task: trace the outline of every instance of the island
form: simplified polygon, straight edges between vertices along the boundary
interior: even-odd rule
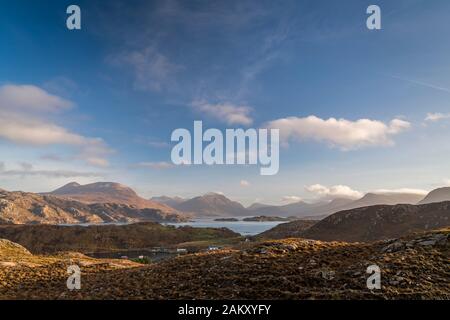
[[[214,221],[221,222],[235,222],[239,221],[239,219],[233,218],[216,218],[218,219],[214,219]]]
[[[284,221],[292,221],[294,217],[290,217],[286,218],[287,217],[268,216],[256,216],[254,217],[248,217],[243,219],[243,221],[250,222],[265,222]]]

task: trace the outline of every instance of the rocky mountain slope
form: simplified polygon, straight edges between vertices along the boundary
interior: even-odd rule
[[[81,185],[75,182],[73,182],[64,186],[49,193],[50,195],[57,196],[62,198],[75,200],[81,202],[90,204],[97,203],[110,203],[123,204],[141,209],[149,208],[159,210],[164,213],[175,213],[176,211],[170,207],[161,203],[145,199],[137,195],[134,190],[122,184],[111,182],[100,182],[83,185]]]
[[[229,249],[186,255],[146,266],[117,266],[111,261],[101,264],[98,260],[70,259],[66,256],[5,255],[0,252],[0,298],[9,299],[222,299],[450,299],[449,270],[449,229],[398,239],[367,244],[291,239],[268,241],[249,245],[244,249]],[[65,288],[68,262],[80,264],[82,271],[82,290],[71,292]],[[367,288],[367,267],[377,265],[381,272],[381,290],[371,290]],[[37,264],[32,268],[21,264],[24,260]]]
[[[122,222],[154,221],[158,222],[169,221],[173,222],[186,220],[186,217],[176,212],[165,212],[158,209],[150,208],[141,209],[126,204],[106,203],[100,203],[88,204],[55,196],[21,192],[11,192],[0,190],[0,223],[31,224],[68,224],[89,223]]]
[[[336,213],[320,221],[310,228],[301,233],[301,236],[306,238],[327,241],[341,241],[352,242],[361,241],[365,242],[393,238],[405,235],[414,232],[422,231],[450,226],[450,202],[443,202],[423,205],[410,205],[404,204],[391,206],[385,205],[379,205],[348,210]]]
[[[105,252],[118,250],[123,251],[176,245],[182,243],[196,241],[218,241],[241,236],[227,229],[180,227],[164,226],[157,223],[147,222],[127,225],[109,225],[75,226],[37,225],[0,225],[0,238],[7,239],[24,246],[33,252],[41,254],[62,251],[75,251],[85,253]]]
[[[436,202],[450,201],[450,187],[446,187],[442,188],[439,188],[431,191],[424,199],[419,202],[419,204],[424,204]]]

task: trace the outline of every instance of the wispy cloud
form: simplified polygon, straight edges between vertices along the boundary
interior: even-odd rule
[[[141,162],[134,165],[134,167],[141,168],[148,168],[161,170],[162,169],[169,169],[174,167],[174,164],[167,162]]]
[[[410,83],[416,85],[429,88],[436,90],[445,92],[450,93],[450,88],[448,88],[431,83],[419,80],[411,79],[410,79],[403,77],[392,75],[390,77]]]
[[[450,113],[427,113],[427,116],[425,117],[425,121],[435,122],[446,119],[450,119]]]
[[[63,178],[86,177],[102,177],[103,174],[95,172],[88,172],[65,170],[35,170],[31,164],[26,164],[24,168],[22,163],[21,169],[7,170],[4,163],[0,161],[0,176],[17,176],[21,177],[36,176],[42,176],[48,178]]]
[[[283,196],[281,200],[283,201],[281,202],[288,203],[294,203],[302,201],[302,198],[298,196]]]
[[[377,120],[361,119],[354,121],[343,119],[330,118],[326,120],[314,116],[302,117],[291,117],[274,120],[266,124],[266,127],[271,128],[280,129],[280,136],[285,145],[291,140],[310,140],[328,143],[332,146],[338,147],[343,150],[350,150],[368,146],[393,145],[391,137],[402,132],[412,126],[409,122],[398,119],[394,119],[387,124]]]
[[[241,180],[240,182],[240,186],[243,187],[248,187],[250,186],[250,182],[246,180]]]
[[[203,114],[218,121],[226,123],[228,125],[242,125],[247,126],[252,124],[253,120],[250,115],[252,108],[248,106],[244,105],[237,105],[227,102],[214,104],[203,101],[194,101],[191,105],[193,109],[200,114]]]
[[[157,47],[153,45],[141,49],[124,52],[108,59],[112,64],[132,69],[135,80],[134,85],[137,90],[161,91],[167,89],[174,85],[175,81],[175,75],[184,68],[183,67],[170,61],[170,59],[165,55],[158,51]]]

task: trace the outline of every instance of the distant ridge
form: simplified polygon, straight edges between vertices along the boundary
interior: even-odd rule
[[[308,203],[301,201],[281,206],[265,206],[261,205],[255,206],[250,206],[249,209],[253,214],[284,216],[295,216],[300,218],[317,219],[321,219],[326,216],[342,210],[348,210],[363,207],[377,205],[413,204],[415,204],[423,198],[423,195],[412,193],[387,193],[367,193],[361,199],[354,200],[343,198],[337,198],[330,201],[323,201],[315,203]]]
[[[354,201],[351,205],[353,208],[369,206],[381,204],[387,205],[404,204],[415,204],[424,198],[422,194],[408,193],[368,193],[361,198],[361,199]]]

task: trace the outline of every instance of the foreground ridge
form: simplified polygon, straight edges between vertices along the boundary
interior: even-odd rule
[[[361,299],[450,299],[449,268],[449,228],[441,230],[413,235],[407,237],[370,243],[327,242],[295,238],[260,242],[216,251],[191,254],[146,266],[133,264],[125,265],[109,260],[88,259],[81,255],[57,255],[50,257],[41,257],[23,253],[14,255],[0,253],[0,297],[11,299],[33,298],[46,299]],[[82,264],[82,290],[71,292],[65,288],[66,265],[76,260]],[[366,288],[367,266],[377,264],[381,270],[381,290],[370,290]],[[35,264],[32,268],[22,262]]]

